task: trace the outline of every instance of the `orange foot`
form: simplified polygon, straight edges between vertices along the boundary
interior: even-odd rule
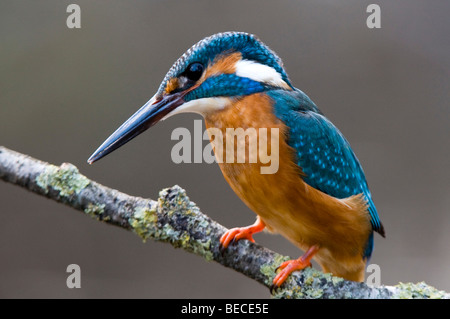
[[[308,249],[308,250],[304,255],[299,258],[295,260],[290,260],[282,263],[276,270],[281,270],[275,277],[271,286],[270,291],[273,292],[273,290],[279,288],[286,280],[292,272],[305,269],[307,267],[311,266],[311,260],[316,253],[319,249],[319,245],[314,245]]]
[[[231,242],[233,243],[242,239],[246,239],[252,242],[255,242],[252,236],[254,234],[260,232],[265,228],[265,224],[261,220],[259,216],[254,224],[246,227],[239,227],[230,229],[224,233],[220,239],[220,250],[222,255]]]

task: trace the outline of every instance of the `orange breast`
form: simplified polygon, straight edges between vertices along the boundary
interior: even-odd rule
[[[279,233],[303,250],[318,244],[321,248],[316,259],[326,271],[352,279],[359,280],[343,273],[352,268],[364,268],[362,255],[365,243],[371,230],[365,203],[361,196],[355,196],[345,199],[337,199],[311,187],[303,181],[301,168],[295,163],[295,152],[287,143],[288,128],[272,112],[272,100],[266,95],[262,93],[251,95],[238,100],[233,104],[223,110],[205,116],[206,127],[218,129],[222,132],[221,140],[216,136],[211,136],[211,140],[216,152],[218,143],[223,143],[223,162],[219,164],[225,178],[236,193],[264,222],[269,230]],[[278,154],[271,154],[271,160],[278,159],[278,170],[272,174],[262,174],[260,169],[269,165],[257,157],[256,163],[249,163],[252,156],[251,152],[246,153],[244,163],[236,163],[238,143],[234,142],[234,162],[227,161],[227,152],[231,151],[230,144],[231,131],[226,128],[256,129],[258,145],[257,151],[261,147],[261,143],[267,143],[268,153],[278,151]],[[263,137],[258,128],[267,128],[268,132],[274,132],[275,139]],[[245,146],[255,152],[255,147],[249,147],[249,142],[253,141],[251,137],[244,139]]]

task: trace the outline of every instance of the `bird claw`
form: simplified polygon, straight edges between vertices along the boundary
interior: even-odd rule
[[[222,257],[224,256],[226,249],[227,251],[228,246],[232,245],[236,242],[236,238],[232,238],[231,241],[228,242],[228,244],[223,244],[222,239],[221,240],[219,247],[219,251]],[[225,233],[222,237],[226,235],[228,233]]]
[[[274,284],[273,284],[268,288],[270,289],[270,293],[273,295],[280,287]]]
[[[219,246],[219,251],[222,257],[223,257],[226,249],[221,243]]]
[[[262,231],[265,227],[264,221],[263,223],[259,216],[254,224],[246,227],[241,227],[233,228],[228,230],[221,236],[219,250],[223,257],[225,251],[230,244],[233,245],[238,241],[242,239],[246,239],[254,243],[253,234]]]
[[[274,277],[272,285],[270,287],[270,293],[273,294],[287,279],[291,274],[291,273],[295,271],[302,270],[308,267],[313,267],[309,259],[303,260],[300,258],[296,260],[289,260],[284,262],[278,266],[274,271],[279,273]],[[277,271],[280,270],[280,272]]]
[[[234,228],[229,230],[224,233],[220,239],[220,243],[219,250],[222,256],[223,256],[225,251],[228,247],[229,245],[233,245],[238,241],[242,239],[246,239],[252,242],[255,242],[252,236],[253,233],[252,230],[247,227],[242,227],[244,228]]]

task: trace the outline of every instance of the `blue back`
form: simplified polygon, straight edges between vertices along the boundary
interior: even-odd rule
[[[384,231],[370,193],[363,170],[348,142],[340,132],[318,109],[315,105],[302,91],[295,89],[294,91],[276,90],[267,91],[268,95],[274,100],[274,107],[275,115],[283,121],[289,128],[289,137],[288,144],[296,150],[297,162],[305,174],[304,180],[309,185],[331,196],[338,198],[344,198],[363,193],[367,203],[373,229],[384,236]],[[369,239],[366,255],[370,256],[373,243]]]

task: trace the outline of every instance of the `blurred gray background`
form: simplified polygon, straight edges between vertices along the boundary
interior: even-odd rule
[[[306,92],[347,137],[364,167],[376,205],[387,232],[387,239],[375,236],[375,250],[371,262],[380,265],[382,284],[424,281],[441,289],[450,290],[449,224],[450,188],[449,150],[450,122],[449,92],[450,52],[449,1],[376,1],[381,7],[381,29],[368,29],[366,7],[374,1],[229,0],[225,1],[75,1],[81,8],[82,29],[74,30],[66,28],[66,6],[74,1],[9,1],[0,1],[0,144],[52,163],[71,162],[93,180],[133,195],[155,198],[160,189],[177,184],[186,189],[189,196],[206,214],[227,227],[243,226],[253,223],[255,216],[229,188],[216,164],[173,164],[169,153],[177,141],[171,141],[170,134],[177,126],[192,129],[196,115],[180,115],[163,122],[94,165],[87,165],[86,160],[105,138],[153,95],[170,66],[189,47],[204,37],[218,32],[234,30],[254,33],[279,54],[294,85]],[[267,298],[271,295],[264,287],[240,274],[165,244],[149,241],[145,244],[133,233],[95,221],[81,213],[0,181],[0,298],[90,297],[111,298]],[[254,237],[258,242],[278,252],[297,258],[302,253],[279,235],[259,234]],[[73,262],[81,266],[81,289],[68,289],[66,267]]]

